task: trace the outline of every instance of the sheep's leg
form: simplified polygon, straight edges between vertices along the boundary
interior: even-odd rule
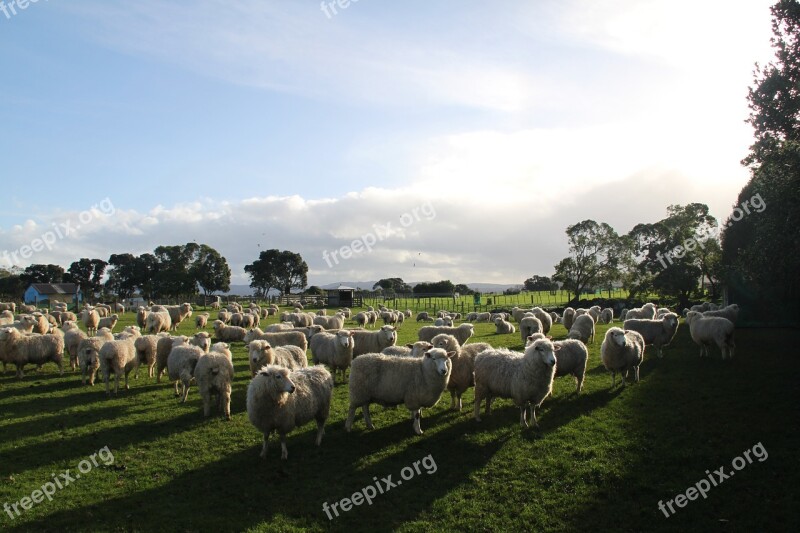
[[[188,381],[184,381],[183,383],[182,381],[182,398],[181,403],[185,403],[186,402],[190,386],[190,384]]]
[[[317,428],[318,426],[317,434],[315,442],[316,446],[320,446],[322,441],[322,439],[325,433],[324,429],[324,425],[325,421],[319,419],[315,422],[317,422]]]
[[[365,404],[362,409],[365,423],[368,429],[373,430],[374,426],[371,420],[371,418],[369,410],[369,404]]]
[[[535,429],[539,427],[538,422],[536,418],[536,407],[535,405],[531,405],[531,417],[532,425]]]
[[[63,359],[59,359],[58,363],[59,369],[59,375],[62,376],[63,376],[64,370]]]
[[[204,417],[208,417],[210,416],[211,408],[211,396],[210,394],[206,392],[206,393],[202,394],[203,406]]]
[[[482,398],[476,391],[474,402],[474,414],[473,416],[476,421],[479,422],[481,421],[480,416],[480,406]]]
[[[176,397],[180,396],[179,387],[180,380],[176,380],[174,384],[175,394]]]
[[[262,449],[260,453],[260,458],[265,459],[266,459],[267,454],[268,450],[268,442],[269,434],[270,433],[266,432],[263,435],[263,442]]]
[[[125,375],[125,382],[124,384],[125,390],[129,390],[128,378],[129,376],[130,371],[126,371],[124,375]]]
[[[455,389],[450,391],[451,395],[451,401],[450,410],[455,410],[456,406],[456,393]]]
[[[461,411],[463,406],[462,402],[462,398],[460,393],[456,393],[457,399],[457,410],[460,411]]]
[[[353,422],[355,417],[356,407],[356,406],[351,405],[349,409],[348,416],[346,420],[345,427],[346,431],[349,432],[351,431]]]
[[[663,358],[663,346],[659,346],[658,349],[658,356],[659,358]]]
[[[491,404],[493,400],[494,399],[490,396],[486,396],[485,415],[488,416],[491,414]]]
[[[148,377],[150,378],[154,377],[154,363],[152,364],[150,364],[148,368]]]
[[[413,421],[413,426],[414,432],[418,435],[422,435],[423,433],[420,426],[421,412],[420,408],[415,410],[411,410],[411,414]]]
[[[527,417],[527,404],[523,404],[520,408],[520,423],[521,427],[526,428],[530,426],[528,426]]]
[[[639,377],[639,367],[637,366],[635,367],[634,368],[635,378],[635,382],[637,382],[638,383],[640,378]]]
[[[286,443],[287,440],[285,432],[280,434],[281,450],[281,459],[283,460],[287,460],[288,458],[288,451]]]
[[[106,394],[110,396],[110,373],[108,370],[104,370],[103,375],[103,377],[105,385],[105,390]]]
[[[611,372],[612,376],[612,390],[615,386],[616,381],[616,373],[613,369]]]
[[[121,375],[121,371],[116,371],[115,369],[115,384],[114,395],[118,395],[119,386]]]

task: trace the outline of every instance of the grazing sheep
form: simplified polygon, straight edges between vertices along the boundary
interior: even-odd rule
[[[677,331],[679,323],[678,315],[674,313],[668,313],[661,318],[656,320],[638,319],[629,319],[624,321],[623,326],[624,330],[629,331],[636,331],[641,334],[646,344],[653,344],[658,350],[658,356],[663,358],[663,347],[670,344]]]
[[[4,302],[0,303],[0,310],[5,311],[10,311],[11,313],[15,313],[16,311],[16,303],[12,302]]]
[[[573,324],[575,317],[575,309],[571,308],[572,307],[568,307],[563,310],[562,316],[562,323],[567,331],[569,332]]]
[[[162,333],[158,335],[158,339],[156,351],[156,367],[155,372],[157,383],[160,383],[160,379],[163,372],[167,367],[168,357],[174,347],[183,344],[188,344],[189,339],[185,336],[171,336],[167,333]]]
[[[304,353],[308,347],[309,331],[301,330],[270,332],[265,333],[258,328],[253,328],[244,336],[243,341],[247,344],[255,340],[264,340],[269,342],[273,347],[282,346],[294,346],[299,347]],[[312,332],[317,333],[313,328],[319,326],[310,326]]]
[[[248,356],[251,375],[254,376],[258,370],[265,365],[278,365],[283,366],[292,370],[308,366],[307,359],[305,352],[296,346],[291,345],[281,346],[272,346],[267,340],[253,340],[247,346],[249,351]]]
[[[553,324],[558,323],[560,323],[561,319],[561,317],[555,312],[550,312],[551,319]]]
[[[83,340],[89,337],[81,330],[79,328],[75,322],[69,321],[64,323],[64,340],[72,372],[75,370],[78,359],[79,346]]]
[[[432,321],[434,320],[430,317],[428,312],[421,312],[417,314],[416,318],[416,322],[425,321]]]
[[[145,329],[147,333],[157,334],[161,332],[169,332],[172,328],[172,324],[169,312],[165,311],[151,311],[147,316]]]
[[[529,336],[534,334],[538,332],[543,332],[543,326],[540,320],[534,316],[529,317],[522,317],[519,323],[520,327],[520,332],[523,344],[524,344]]]
[[[243,341],[247,333],[247,329],[237,326],[227,326],[224,322],[217,320],[213,323],[214,335],[218,340],[226,342]]]
[[[167,360],[168,377],[175,382],[175,396],[181,397],[181,403],[185,403],[187,398],[191,382],[194,378],[194,374],[195,368],[200,358],[205,355],[202,349],[197,346],[186,344],[181,344],[172,348]],[[179,383],[182,389],[179,392]]]
[[[231,420],[230,409],[230,399],[234,374],[234,369],[227,346],[223,343],[216,343],[209,353],[201,356],[196,364],[194,374],[199,393],[203,401],[203,412],[205,417],[209,417],[211,413],[212,397],[217,395],[217,404],[221,413],[227,420]],[[225,346],[223,350],[221,345]]]
[[[506,321],[503,318],[497,317],[494,322],[496,327],[496,334],[511,334],[516,333],[516,329],[514,325]]]
[[[446,334],[440,334],[433,338],[432,342],[434,347],[443,349],[447,352],[453,352],[454,354],[451,359],[452,368],[450,378],[447,385],[447,389],[451,395],[451,402],[450,409],[460,411],[462,407],[462,394],[470,387],[474,385],[474,360],[478,353],[493,348],[488,343],[477,343],[466,345],[462,347],[454,336]]]
[[[113,372],[115,376],[115,380],[114,395],[118,394],[120,379],[124,372],[125,384],[125,390],[129,390],[128,377],[131,371],[138,367],[139,361],[135,346],[135,336],[129,336],[128,338],[108,341],[103,344],[99,352],[100,368],[102,372],[105,385],[106,394],[110,396],[109,383],[110,374]]]
[[[736,304],[732,304],[717,310],[711,310],[703,312],[703,315],[707,317],[721,317],[727,319],[735,325],[739,312],[739,306]]]
[[[426,341],[418,341],[412,344],[410,343],[403,346],[394,345],[383,349],[381,353],[385,355],[404,357],[422,357],[427,350],[433,347],[433,345]]]
[[[614,316],[614,312],[612,308],[604,308],[601,312],[599,318],[599,322],[603,324],[608,324],[613,323]]]
[[[246,329],[248,329],[257,326],[257,317],[249,313],[243,313],[237,325]]]
[[[347,431],[351,431],[357,408],[361,406],[367,428],[374,429],[369,412],[369,404],[378,403],[385,406],[394,406],[403,403],[409,411],[413,422],[413,430],[418,436],[423,433],[420,426],[421,408],[431,407],[437,403],[448,382],[452,366],[450,359],[454,354],[438,348],[430,348],[421,358],[395,357],[374,353],[364,355],[352,361],[349,381],[350,405],[345,427]]]
[[[117,314],[113,314],[108,317],[101,318],[98,323],[98,328],[105,327],[112,331],[117,323],[119,318]]]
[[[443,334],[449,334],[454,336],[462,346],[466,343],[468,339],[474,335],[474,326],[470,323],[463,323],[457,327],[447,327],[425,326],[420,329],[418,333],[418,340],[431,341],[436,335]]]
[[[338,330],[335,334],[322,332],[313,336],[310,342],[310,347],[312,354],[312,359],[314,364],[325,364],[330,367],[333,378],[334,386],[336,382],[336,374],[339,369],[342,373],[343,382],[345,378],[345,372],[352,362],[354,345],[353,334],[351,331],[343,330]]]
[[[288,319],[290,321],[294,324],[295,327],[304,327],[313,325],[315,316],[309,313],[300,312],[298,313],[290,313]]]
[[[4,370],[6,363],[15,365],[17,369],[16,377],[21,380],[24,376],[23,368],[27,364],[34,364],[40,367],[47,362],[51,361],[59,365],[59,374],[63,376],[63,361],[64,337],[59,335],[40,334],[26,335],[11,326],[0,329],[0,349],[4,354]]]
[[[595,334],[595,323],[591,316],[587,313],[576,317],[568,334],[568,338],[579,340],[585,344],[589,342],[593,343]]]
[[[474,419],[480,423],[480,405],[482,400],[486,400],[485,416],[490,415],[492,402],[495,397],[511,398],[516,406],[520,408],[520,425],[528,428],[527,413],[527,406],[531,404],[531,417],[534,427],[538,427],[536,416],[536,409],[551,392],[555,370],[557,348],[548,339],[539,339],[526,348],[524,353],[515,352],[505,349],[491,349],[483,351],[475,357],[474,368],[475,392]]]
[[[232,316],[232,312],[225,310],[220,310],[217,319],[221,321],[225,324],[230,324]]]
[[[107,330],[100,329],[97,336],[85,338],[80,341],[77,350],[77,360],[81,372],[82,384],[86,386],[86,379],[88,378],[90,387],[94,385],[97,373],[100,367],[99,353],[104,343],[113,340],[113,335]]]
[[[384,325],[379,330],[373,331],[356,330],[352,332],[354,343],[353,358],[368,353],[379,353],[385,348],[396,344],[397,336],[396,329],[392,326]]]
[[[620,373],[622,380],[622,386],[626,386],[626,376],[629,371],[633,371],[634,381],[639,382],[639,366],[644,358],[645,342],[641,334],[635,331],[626,331],[617,327],[612,327],[607,330],[604,340],[601,345],[601,360],[603,364],[612,374],[612,388],[614,388],[616,373]]]
[[[193,310],[191,304],[187,302],[179,305],[166,306],[171,320],[171,330],[176,330],[181,322],[192,315]]]
[[[82,321],[84,324],[89,335],[94,335],[96,332],[99,324],[100,316],[96,310],[88,309],[84,309],[82,312]]]
[[[536,307],[531,310],[535,317],[539,319],[542,325],[542,329],[543,333],[547,334],[550,330],[553,322],[552,318],[549,313],[538,307]]]
[[[202,329],[207,326],[207,322],[210,316],[210,313],[200,313],[195,316],[195,323],[197,329]]]
[[[735,327],[733,322],[726,318],[714,316],[707,316],[695,311],[691,311],[687,314],[686,321],[689,325],[690,335],[693,341],[701,347],[700,356],[709,355],[709,351],[708,347],[711,343],[715,343],[721,351],[723,360],[729,357],[733,359],[735,347],[734,335]]]
[[[656,308],[655,304],[651,303],[647,303],[640,308],[634,308],[628,311],[624,316],[624,320],[633,319],[654,319],[656,315]]]
[[[249,420],[263,435],[263,444],[260,457],[266,459],[269,435],[274,431],[279,432],[281,443],[281,460],[289,458],[286,443],[286,435],[295,428],[305,424],[313,419],[317,424],[316,446],[320,446],[324,432],[324,425],[329,415],[333,389],[333,381],[329,372],[321,366],[299,369],[291,372],[286,368],[274,365],[269,365],[260,369],[248,386],[246,406]]]
[[[404,313],[406,319],[407,318],[411,318],[411,317],[413,314],[412,310],[410,309],[406,309]]]
[[[319,325],[328,330],[335,329],[342,329],[344,326],[344,316],[337,314],[333,316],[318,316],[313,319],[313,325]]]
[[[251,331],[259,331],[259,336],[265,332],[271,332],[290,331],[295,329],[293,323],[289,322],[282,322],[266,326],[263,331],[257,327],[252,329]],[[320,330],[324,329],[320,326],[319,326]],[[249,342],[246,339],[245,342]],[[311,326],[312,328],[315,326]]]
[[[0,326],[9,325],[13,324],[14,320],[14,316],[12,312],[8,310],[3,310],[5,311],[0,312]]]

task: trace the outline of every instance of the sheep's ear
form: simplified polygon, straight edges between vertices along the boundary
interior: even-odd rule
[[[429,358],[431,357],[430,352],[430,350],[424,352],[424,356]]]
[[[560,351],[562,348],[562,346],[558,344],[554,344],[554,352]]]
[[[547,336],[545,337],[549,340],[551,340],[554,338],[551,336]]]
[[[532,341],[532,337],[534,336],[531,335],[527,337],[527,341]]]
[[[450,358],[454,357],[457,353],[456,351],[449,351],[451,352],[447,352],[447,357]]]
[[[408,344],[406,344],[405,347],[412,349],[414,345],[410,343]]]

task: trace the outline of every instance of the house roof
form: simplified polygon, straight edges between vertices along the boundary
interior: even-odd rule
[[[327,289],[330,290],[351,290],[353,291],[357,290],[356,288],[343,285],[340,285],[334,289]]]
[[[57,295],[55,294],[73,295],[78,292],[78,288],[77,284],[71,283],[57,283],[53,284],[49,283],[37,283],[31,285],[38,294],[45,295]]]

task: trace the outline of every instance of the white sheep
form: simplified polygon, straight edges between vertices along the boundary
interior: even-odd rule
[[[591,316],[588,314],[577,315],[569,331],[568,338],[579,340],[585,344],[589,342],[594,342],[595,330],[595,323]]]
[[[399,346],[395,345],[384,348],[381,352],[382,354],[386,355],[402,357],[422,357],[427,350],[433,347],[433,345],[426,341],[418,341],[416,342],[407,344],[403,346]]]
[[[654,303],[646,303],[640,308],[634,308],[628,311],[624,316],[624,320],[633,319],[655,319],[657,309]]]
[[[566,307],[562,314],[562,323],[568,332],[571,328],[575,318],[575,310],[571,307]]]
[[[155,372],[157,383],[160,383],[160,379],[162,374],[167,367],[167,362],[169,354],[174,347],[181,344],[188,344],[189,338],[186,336],[171,336],[167,333],[160,333],[158,337],[156,353],[156,367]]]
[[[703,312],[703,315],[707,317],[719,317],[726,318],[735,325],[738,317],[739,311],[739,306],[736,304],[732,304],[723,308],[715,310],[710,310]]]
[[[313,319],[313,324],[322,326],[323,328],[328,330],[333,329],[342,329],[344,326],[344,316],[337,313],[336,315],[330,316],[318,316]]]
[[[531,417],[534,427],[538,427],[536,416],[536,409],[551,392],[555,370],[556,359],[555,355],[556,349],[552,342],[546,339],[539,339],[526,348],[524,353],[515,352],[505,349],[492,349],[483,351],[475,357],[474,369],[475,391],[474,418],[480,423],[480,403],[485,399],[486,403],[485,416],[491,414],[491,403],[495,397],[511,398],[520,411],[520,425],[528,428],[527,413],[527,406],[531,404]]]
[[[226,419],[230,420],[230,400],[234,370],[226,343],[216,343],[208,353],[201,356],[196,364],[194,374],[199,393],[203,401],[203,411],[205,417],[209,417],[211,413],[212,397],[216,395],[220,412]],[[222,350],[220,345],[224,345],[226,350]]]
[[[543,332],[543,326],[540,320],[534,316],[529,317],[524,317],[519,321],[521,338],[523,343],[525,343],[527,338],[535,333],[539,332]]]
[[[292,370],[308,366],[307,358],[304,351],[297,347],[292,345],[282,346],[272,346],[267,340],[254,340],[247,345],[248,349],[248,357],[251,374],[253,377],[263,365],[278,365],[286,367]]]
[[[139,361],[135,347],[135,336],[130,336],[126,339],[106,341],[99,350],[100,369],[103,375],[105,386],[106,394],[110,395],[109,375],[113,372],[115,376],[115,381],[114,394],[118,394],[120,379],[124,372],[125,384],[125,390],[129,390],[128,377],[131,371],[138,367]]]
[[[729,357],[733,359],[735,348],[735,342],[734,337],[735,327],[733,322],[726,318],[714,316],[708,316],[695,311],[691,311],[687,314],[686,321],[689,325],[690,335],[693,341],[701,347],[700,356],[709,355],[709,351],[708,347],[711,343],[715,343],[721,351],[723,360]]]
[[[478,353],[493,348],[488,343],[475,343],[466,345],[462,347],[454,336],[446,334],[440,334],[433,338],[432,342],[434,347],[443,349],[447,352],[455,354],[451,357],[452,371],[446,388],[451,393],[451,402],[450,409],[460,411],[462,407],[462,394],[470,387],[474,385],[474,360]]]
[[[185,403],[187,398],[191,382],[194,378],[194,374],[195,368],[199,360],[205,353],[200,347],[187,344],[180,344],[172,348],[167,360],[168,377],[175,382],[175,396],[181,397],[181,403]],[[179,383],[182,388],[179,393]]]
[[[548,313],[539,307],[534,307],[531,311],[535,317],[539,319],[542,325],[542,329],[543,333],[547,334],[550,330],[552,326],[553,322],[552,318],[549,313]]]
[[[496,327],[496,334],[511,334],[516,333],[516,329],[514,325],[500,317],[497,317],[494,322]]]
[[[64,322],[64,337],[65,345],[69,358],[71,368],[74,372],[78,359],[78,353],[80,342],[88,337],[82,330],[80,330],[76,323],[71,321]]]
[[[201,329],[205,328],[210,317],[210,313],[200,313],[195,316],[195,324],[197,329]]]
[[[286,368],[274,365],[269,365],[260,369],[248,386],[246,406],[249,420],[263,435],[263,444],[260,457],[266,459],[269,435],[275,430],[280,435],[281,445],[281,460],[289,458],[286,443],[286,435],[295,428],[305,424],[313,419],[317,424],[316,446],[320,446],[324,432],[324,425],[329,415],[333,389],[333,381],[329,372],[321,366],[299,369],[291,372]]]
[[[112,331],[116,325],[119,318],[117,314],[112,314],[112,315],[100,319],[97,326],[99,328],[105,327]]]
[[[84,324],[89,335],[93,335],[96,333],[99,323],[100,317],[97,311],[92,309],[84,309],[82,312],[82,320]]]
[[[396,329],[392,326],[384,325],[378,330],[374,331],[354,330],[353,335],[354,344],[353,357],[355,358],[361,355],[369,353],[379,353],[385,348],[396,344],[397,336]]]
[[[599,322],[603,324],[608,324],[613,323],[614,315],[613,308],[605,308],[600,312]]]
[[[444,317],[440,318],[436,318],[433,325],[436,326],[446,326],[451,327],[453,326],[453,322],[452,318],[448,317]]]
[[[171,330],[176,330],[181,322],[192,315],[193,310],[191,304],[187,302],[180,305],[166,306],[171,320]]]
[[[468,339],[474,335],[474,326],[470,323],[463,323],[456,327],[447,327],[425,326],[418,331],[418,340],[427,341],[431,341],[436,335],[443,334],[449,334],[454,336],[462,346],[466,343]]]
[[[615,387],[616,374],[620,372],[622,380],[622,386],[626,386],[626,376],[631,370],[635,381],[639,382],[639,367],[644,357],[645,343],[643,337],[637,331],[626,331],[617,327],[611,327],[607,331],[601,346],[601,360],[605,368],[612,373],[612,388]]]
[[[658,357],[663,357],[663,347],[670,344],[676,333],[679,325],[678,315],[670,312],[659,319],[652,320],[644,319],[629,319],[624,321],[623,326],[624,330],[629,331],[636,331],[642,335],[646,345],[651,344],[657,348],[658,352]]]
[[[213,322],[214,335],[218,340],[226,342],[243,341],[247,333],[247,329],[237,326],[228,326],[220,320],[217,320]]]
[[[556,372],[555,377],[560,377],[570,375],[576,379],[576,395],[581,392],[586,372],[589,354],[586,345],[577,339],[567,339],[560,341],[554,341],[553,344],[557,348],[556,355]],[[532,345],[536,340],[548,338],[542,333],[536,333],[528,337],[526,347]]]
[[[313,337],[312,332],[316,333],[316,328],[321,326],[310,326],[308,330],[301,328],[297,330],[272,332],[263,332],[258,328],[254,328],[245,334],[243,341],[247,344],[255,340],[267,340],[273,347],[282,346],[295,346],[299,348],[304,352],[307,350],[308,346],[309,337]]]
[[[403,404],[409,411],[414,432],[418,435],[424,433],[420,427],[421,407],[431,407],[437,403],[448,382],[452,366],[450,360],[454,353],[447,353],[443,349],[431,348],[421,358],[393,357],[378,353],[372,353],[361,356],[352,361],[349,382],[350,406],[345,428],[350,433],[357,408],[361,407],[367,428],[374,429],[369,412],[369,405],[374,402],[388,407]]]
[[[169,332],[172,328],[172,322],[170,314],[168,311],[151,311],[147,316],[145,329],[147,333],[156,334],[163,332]]]
[[[105,342],[115,339],[109,330],[101,328],[96,336],[82,339],[77,348],[77,360],[82,378],[82,384],[85,385],[88,377],[90,387],[93,386],[100,367],[99,351]]]
[[[335,386],[337,371],[341,370],[342,374],[342,380],[344,380],[346,371],[352,363],[354,343],[352,331],[342,330],[338,330],[335,334],[322,332],[313,336],[310,342],[310,347],[312,354],[312,359],[314,364],[325,364],[330,367]]]
[[[561,317],[558,314],[557,312],[552,311],[549,313],[553,324],[562,322],[561,321]]]
[[[40,334],[26,335],[11,326],[0,329],[0,349],[4,354],[4,368],[6,363],[15,365],[17,369],[16,377],[21,380],[24,376],[23,368],[27,364],[34,364],[40,367],[47,362],[55,362],[59,367],[59,373],[63,376],[63,363],[64,337],[59,335]]]
[[[148,373],[148,377],[153,377],[154,373],[154,369],[156,362],[157,348],[158,342],[161,337],[158,335],[143,335],[135,339],[134,344],[140,364],[146,366]]]

